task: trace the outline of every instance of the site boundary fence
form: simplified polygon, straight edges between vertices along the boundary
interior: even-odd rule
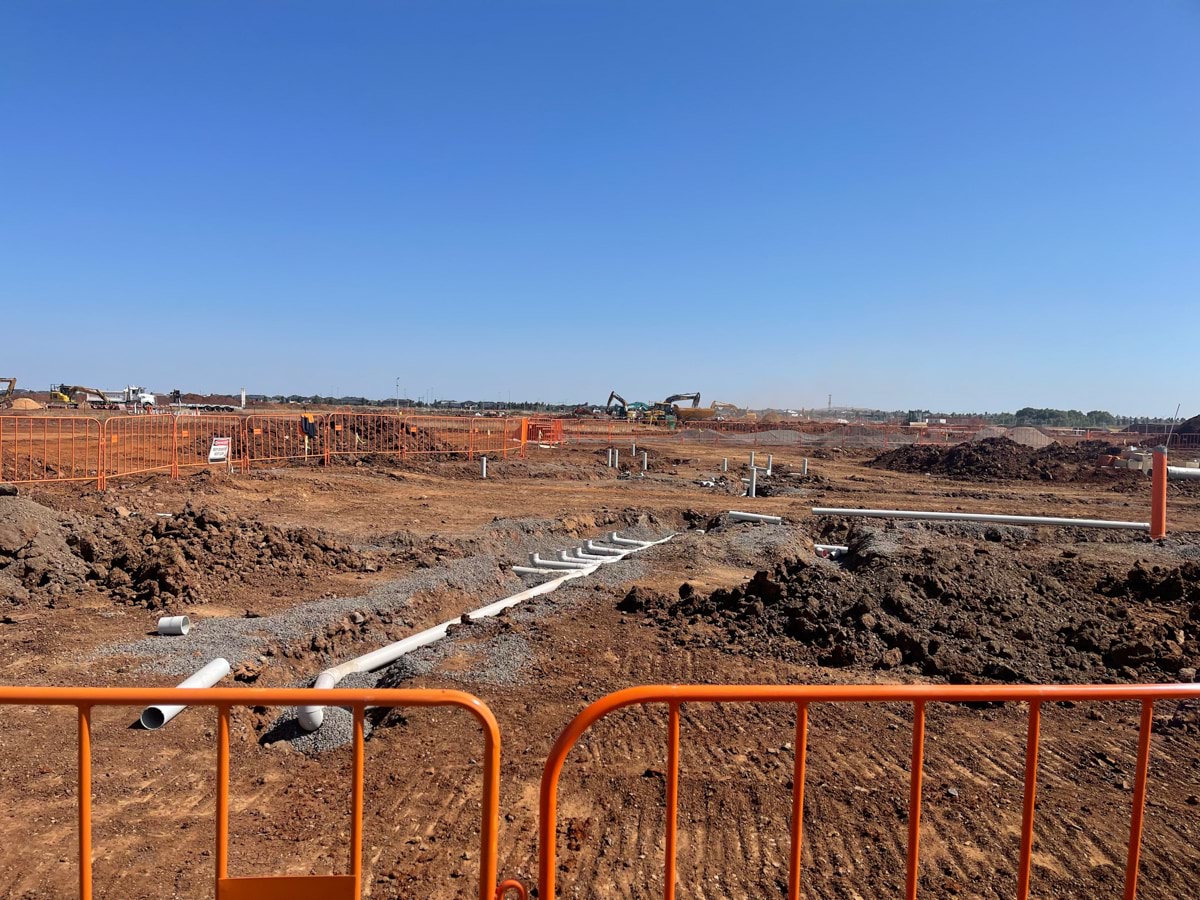
[[[1113,445],[1168,446],[1170,451],[1200,454],[1200,435],[1122,433],[1079,431],[1067,434],[1031,428],[937,426],[919,429],[894,425],[722,421],[682,422],[673,427],[626,420],[522,417],[444,416],[359,412],[229,414],[189,412],[177,415],[118,415],[103,419],[87,416],[0,415],[0,483],[94,482],[102,491],[110,480],[158,471],[178,478],[182,470],[209,465],[213,438],[227,438],[224,455],[216,460],[244,473],[257,466],[305,463],[331,465],[339,458],[373,456],[396,458],[526,458],[530,442],[537,448],[631,444],[681,446],[690,444],[732,448],[856,449],[885,450],[912,444],[950,445],[993,435],[1009,435],[1033,447],[1098,439]]]
[[[928,703],[1027,703],[1028,709],[1017,888],[1017,900],[1029,900],[1036,804],[1041,709],[1045,703],[1138,701],[1141,707],[1137,746],[1136,779],[1133,787],[1123,895],[1126,900],[1136,898],[1152,736],[1154,703],[1159,700],[1194,700],[1200,697],[1200,685],[1182,683],[1166,685],[1088,685],[1038,686],[974,685],[694,686],[674,685],[633,687],[610,694],[589,705],[559,735],[546,762],[540,786],[538,882],[541,900],[554,900],[557,896],[557,846],[558,784],[568,754],[590,727],[613,711],[635,706],[665,705],[668,711],[664,873],[663,900],[675,900],[676,890],[681,706],[685,704],[771,703],[792,705],[795,709],[794,746],[787,897],[791,900],[800,899],[810,706],[823,703],[902,702],[913,706],[905,881],[905,897],[912,900],[918,897],[926,709]]]
[[[316,692],[312,689],[166,688],[98,688],[0,687],[0,705],[75,707],[77,715],[79,898],[93,900],[92,806],[92,710],[97,707],[140,707],[148,705],[206,706],[217,708],[215,817],[216,821],[215,872],[216,900],[245,900],[266,895],[306,900],[347,900],[361,896],[362,878],[365,751],[365,712],[367,708],[453,707],[470,713],[481,727],[483,738],[478,900],[500,900],[512,890],[525,897],[523,886],[511,881],[497,883],[501,735],[492,711],[480,699],[461,691],[433,689],[333,689]],[[322,704],[351,707],[353,722],[348,875],[321,875],[231,877],[229,873],[229,794],[231,709],[235,707],[296,707],[315,702],[314,692]]]
[[[303,463],[333,464],[335,457],[380,455],[403,459],[413,456],[438,456],[471,460],[485,454],[494,459],[525,458],[529,427],[525,418],[426,416],[334,412],[329,414],[210,414],[114,416],[103,420],[85,416],[0,416],[0,483],[94,482],[103,491],[111,480],[149,473],[163,473],[178,478],[183,470],[221,463],[244,473],[257,466]],[[226,440],[221,456],[210,456],[215,438]]]

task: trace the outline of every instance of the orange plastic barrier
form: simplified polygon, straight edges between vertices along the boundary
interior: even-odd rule
[[[91,710],[98,706],[135,706],[174,704],[216,707],[218,714],[215,872],[217,900],[284,897],[288,900],[350,900],[361,895],[362,861],[364,746],[364,716],[366,707],[457,707],[472,714],[483,729],[483,796],[481,802],[479,900],[493,900],[514,889],[524,898],[524,889],[515,882],[496,883],[499,803],[500,734],[493,714],[481,700],[460,691],[391,689],[351,690],[205,688],[201,689],[155,688],[68,688],[0,687],[0,705],[73,706],[78,710],[78,771],[80,876],[79,893],[81,900],[92,900],[92,809]],[[313,703],[351,707],[354,715],[349,875],[238,878],[228,874],[229,810],[229,729],[232,706],[300,706]]]
[[[801,893],[801,857],[809,706],[815,703],[908,702],[915,708],[911,758],[905,897],[915,900],[917,893],[926,704],[936,702],[1024,702],[1029,704],[1017,897],[1021,900],[1029,898],[1035,812],[1041,705],[1054,701],[1141,701],[1137,764],[1125,872],[1124,898],[1132,900],[1136,895],[1151,739],[1153,707],[1156,700],[1200,698],[1200,684],[1162,685],[1012,686],[868,685],[802,686],[642,686],[615,692],[587,706],[558,737],[545,766],[540,792],[539,898],[555,900],[557,893],[557,829],[558,783],[568,753],[589,726],[615,710],[638,705],[665,704],[668,708],[666,795],[666,820],[664,898],[671,900],[676,896],[676,847],[678,803],[680,706],[685,703],[787,703],[796,709],[794,764],[788,887],[788,900],[798,900]]]
[[[86,481],[102,479],[102,424],[94,418],[65,416],[57,417],[0,416],[0,482],[10,483]]]

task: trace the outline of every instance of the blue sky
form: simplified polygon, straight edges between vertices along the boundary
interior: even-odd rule
[[[842,0],[838,2],[501,2],[6,2],[0,11],[0,373],[42,389],[51,381],[192,390],[392,395],[397,376],[409,395],[603,401],[610,389],[647,402],[680,390],[754,406],[834,404],[988,410],[1034,405],[1144,413],[1199,412],[1194,345],[1200,321],[1200,2]]]

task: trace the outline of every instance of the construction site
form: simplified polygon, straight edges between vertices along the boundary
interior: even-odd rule
[[[1200,776],[1200,466],[1200,418],[1158,434],[763,421],[682,394],[640,409],[618,397],[565,417],[270,408],[234,411],[97,409],[81,388],[82,407],[0,411],[0,695],[7,723],[0,740],[0,841],[0,897],[242,898],[829,897],[1189,896],[1194,892]]]

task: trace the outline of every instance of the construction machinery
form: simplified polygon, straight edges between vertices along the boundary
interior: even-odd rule
[[[653,408],[657,414],[656,419],[660,417],[665,419],[669,426],[676,421],[694,421],[714,417],[716,410],[712,407],[704,409],[700,408],[700,392],[675,394],[656,404]],[[682,407],[678,405],[678,401],[687,401],[691,401],[690,407]]]
[[[17,381],[16,377],[0,377],[0,385],[5,385],[2,393],[0,393],[0,409],[9,408],[12,404]]]
[[[609,415],[619,418],[628,418],[629,414],[629,406],[623,397],[613,391],[611,391],[605,408]],[[613,408],[614,400],[618,405],[615,411]]]
[[[51,386],[51,395],[53,400],[60,403],[73,404],[80,408],[89,407],[93,409],[120,409],[130,407],[148,408],[157,406],[156,395],[146,392],[143,387],[130,385],[119,391],[104,391],[96,388],[76,385],[59,384]],[[82,399],[77,399],[77,395],[82,395]]]

